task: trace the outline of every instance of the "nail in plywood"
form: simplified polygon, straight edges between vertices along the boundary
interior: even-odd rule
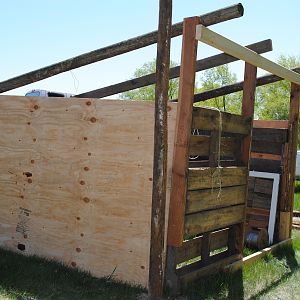
[[[18,243],[25,245],[24,254],[34,254],[55,259],[91,272],[94,276],[107,276],[113,274],[113,278],[147,286],[149,261],[153,151],[153,129],[154,103],[131,101],[22,97],[0,96],[0,245],[16,251]],[[172,157],[176,112],[176,104],[169,104],[169,157]],[[167,188],[170,190],[170,164]]]

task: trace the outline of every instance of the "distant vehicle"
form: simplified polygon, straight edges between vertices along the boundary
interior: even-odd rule
[[[300,180],[300,151],[297,151],[296,158],[296,179],[299,180]]]
[[[69,97],[67,98],[74,96],[74,95],[69,93],[53,92],[45,90],[35,89],[26,93],[25,96],[29,96],[46,97]]]

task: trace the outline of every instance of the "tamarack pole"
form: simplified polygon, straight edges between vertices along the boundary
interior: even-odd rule
[[[163,280],[164,276],[163,263],[164,239],[165,215],[166,191],[167,169],[167,148],[168,144],[167,125],[167,109],[168,97],[169,75],[170,53],[172,14],[172,0],[160,0],[159,11],[159,23],[157,47],[156,76],[157,80],[155,90],[155,119],[154,142],[153,180],[152,199],[151,230],[150,262],[149,273],[149,299],[153,300],[160,299],[163,293]]]

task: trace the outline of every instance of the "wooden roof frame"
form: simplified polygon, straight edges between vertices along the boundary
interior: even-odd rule
[[[204,43],[222,51],[237,58],[271,73],[296,84],[300,86],[300,74],[288,69],[281,66],[266,58],[247,48],[242,46],[235,42],[209,29],[202,25],[198,25],[196,29],[196,39]]]

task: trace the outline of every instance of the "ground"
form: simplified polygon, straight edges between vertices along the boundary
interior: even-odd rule
[[[140,287],[134,287],[124,284],[114,282],[109,278],[98,279],[73,269],[69,269],[60,264],[35,257],[26,257],[4,250],[0,248],[0,299],[10,300],[15,299],[19,300],[34,299],[106,299],[145,299],[145,291]],[[293,247],[286,247],[280,250],[275,256],[269,254],[264,258],[234,274],[219,274],[204,279],[188,287],[179,299],[193,300],[218,299],[257,299],[266,300],[275,299],[300,300],[300,230],[293,230]],[[297,181],[295,192],[295,209],[300,211],[300,183]]]

